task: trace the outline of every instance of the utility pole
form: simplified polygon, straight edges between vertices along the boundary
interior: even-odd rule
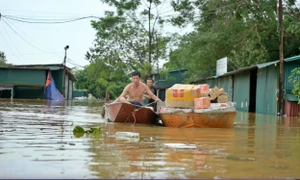
[[[157,83],[157,87],[159,87],[160,74],[159,73],[159,40],[157,36],[157,32],[155,35],[156,35],[156,42],[157,40],[156,49],[157,63],[157,79],[158,77]]]
[[[68,48],[69,50],[69,45],[67,45],[64,47],[65,53],[63,65],[66,66],[67,52]]]
[[[283,46],[283,13],[282,0],[279,0],[278,12],[279,28],[279,50],[280,68],[280,73],[279,90],[279,97],[278,101],[279,107],[279,111],[278,115],[282,116],[283,114],[283,75],[284,63]]]
[[[66,78],[66,66],[67,52],[68,48],[69,50],[69,45],[67,45],[64,47],[65,53],[63,65],[64,71],[64,76],[63,80],[64,78],[63,87],[64,91],[64,95],[66,99],[69,99],[68,94],[69,93],[65,90],[69,87],[64,86],[66,85],[66,81],[68,81]]]

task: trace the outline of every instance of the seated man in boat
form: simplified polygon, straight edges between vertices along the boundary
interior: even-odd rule
[[[139,71],[135,71],[131,74],[132,76],[132,82],[126,86],[121,94],[114,102],[118,102],[129,103],[140,106],[142,106],[142,99],[145,91],[149,96],[149,97],[156,101],[161,100],[154,94],[153,94],[147,85],[141,82],[140,81],[141,75]],[[128,99],[127,100],[126,95],[128,95]],[[150,108],[153,110],[154,110],[152,107]]]
[[[145,103],[146,101],[146,105],[147,104],[152,107],[153,107],[156,112],[156,105],[155,100],[150,97],[147,93],[143,93],[145,94],[143,95],[146,99]],[[151,91],[154,95],[157,95],[157,91],[153,84],[154,84],[154,82],[152,78],[150,76],[147,80],[147,85]]]

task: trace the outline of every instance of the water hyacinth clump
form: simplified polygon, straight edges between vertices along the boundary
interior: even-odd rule
[[[84,134],[91,135],[102,135],[102,128],[100,127],[90,127],[90,129],[84,130],[84,128],[78,125],[73,129],[73,135],[78,138],[83,136]]]

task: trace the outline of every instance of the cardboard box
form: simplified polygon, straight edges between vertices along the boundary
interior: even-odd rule
[[[186,108],[194,108],[194,99],[200,97],[200,85],[180,84],[176,84],[166,90],[166,107]]]
[[[194,101],[194,107],[195,109],[199,109],[210,108],[211,106],[210,98],[208,97],[202,97],[198,98],[195,98]]]
[[[208,93],[204,94],[206,93],[202,93],[201,92],[200,97],[209,97],[209,94]]]
[[[210,89],[209,94],[211,98],[211,100],[215,100],[220,94],[220,91],[218,87],[216,85],[214,88]]]
[[[203,94],[208,94],[209,92],[209,85],[207,84],[200,84],[200,93]],[[205,97],[204,95],[203,97]]]
[[[222,95],[220,95],[218,96],[216,101],[218,102],[216,103],[227,103],[229,100],[229,96],[226,94]]]
[[[219,95],[225,95],[226,93],[224,89],[222,88],[219,89],[220,93]]]

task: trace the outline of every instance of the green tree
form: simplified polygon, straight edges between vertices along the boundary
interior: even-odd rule
[[[288,78],[289,82],[293,84],[293,87],[292,92],[298,99],[298,104],[300,104],[300,68],[295,68],[291,71],[291,75]]]
[[[105,17],[101,18],[97,21],[92,21],[92,27],[96,29],[97,32],[94,47],[90,49],[90,54],[96,55],[106,62],[107,60],[114,61],[123,61],[126,65],[126,70],[130,71],[139,69],[144,77],[151,75],[153,68],[157,63],[158,60],[166,57],[166,45],[170,38],[162,35],[162,26],[165,22],[164,17],[160,14],[159,7],[163,6],[162,2],[158,0],[149,0],[145,1],[135,0],[124,0],[120,1],[114,0],[102,0],[102,2],[106,3],[116,8],[116,12],[109,11],[105,12]]]
[[[6,61],[6,57],[4,53],[5,52],[0,51],[0,66],[4,66],[7,65],[6,63],[7,59]]]
[[[110,95],[110,99],[116,98],[120,94],[127,83],[129,83],[130,77],[129,75],[124,75],[124,65],[122,62],[115,64],[108,64],[109,61],[105,61],[99,58],[95,58],[94,62],[93,62],[82,70],[75,71],[75,75],[77,79],[75,86],[78,89],[87,89],[88,93],[90,93],[97,98],[104,98],[106,94],[106,90],[108,90]]]
[[[299,55],[300,45],[300,40],[299,42],[300,34],[300,11],[299,7],[295,5],[295,1],[293,0],[291,0],[286,2],[286,7],[284,17],[284,23],[285,29],[284,36],[285,34],[284,43],[284,49],[285,57],[289,57],[297,55]]]
[[[172,3],[174,9],[179,11],[180,15],[172,20],[174,25],[184,26],[188,23],[192,23],[196,31],[182,37],[177,49],[172,51],[170,55],[170,62],[166,64],[166,67],[173,68],[174,64],[182,65],[189,69],[186,76],[192,81],[197,77],[201,76],[214,75],[216,67],[216,60],[226,57],[229,59],[228,66],[228,70],[234,70],[242,67],[279,59],[279,38],[277,16],[277,0],[250,1],[230,0],[226,1],[214,0],[202,0],[190,1],[186,0],[182,1],[177,0]],[[290,31],[290,33],[285,35],[285,57],[289,57],[300,53],[298,43],[299,36],[296,32]],[[292,3],[286,6],[292,9],[284,12],[289,15],[293,10],[295,11],[294,1],[288,1]],[[295,30],[293,23],[288,23],[292,30]]]
[[[89,91],[102,97],[106,90],[109,91],[111,98],[117,97],[121,92],[130,79],[130,73],[134,70],[139,70],[145,80],[152,72],[160,59],[166,58],[167,44],[170,40],[170,37],[162,34],[162,26],[165,22],[164,17],[159,13],[163,13],[161,7],[165,4],[158,0],[150,0],[146,1],[136,0],[124,0],[120,1],[116,0],[103,0],[101,1],[112,6],[117,10],[115,12],[106,10],[105,16],[96,21],[92,21],[92,27],[97,31],[93,46],[86,55],[86,59],[90,61],[90,66],[86,70],[82,79],[87,79]]]

